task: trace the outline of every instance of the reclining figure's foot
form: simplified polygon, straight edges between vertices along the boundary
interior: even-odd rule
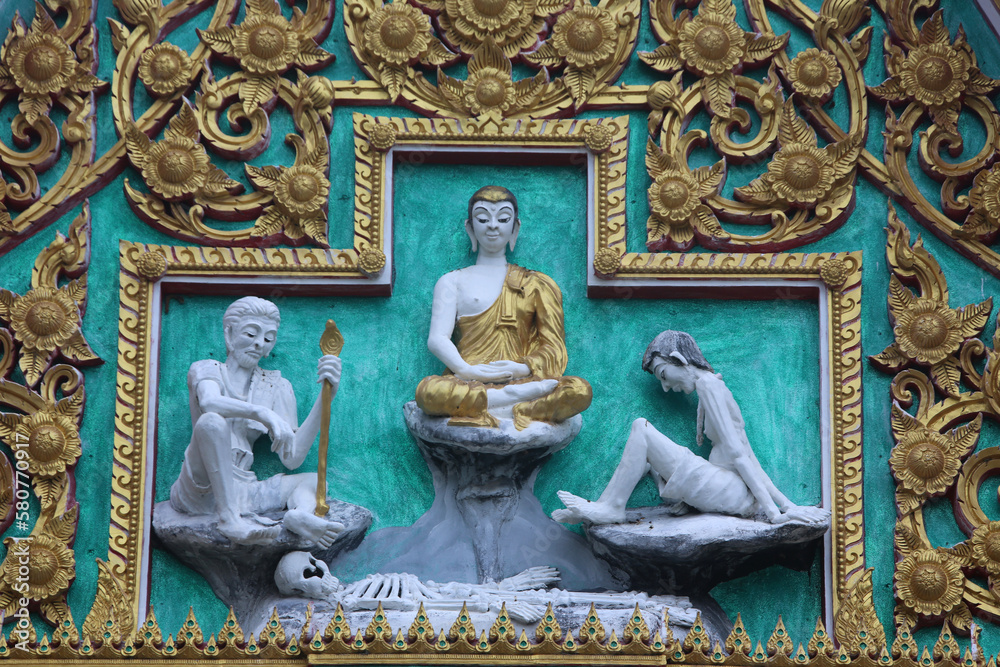
[[[589,501],[564,491],[558,491],[557,496],[566,505],[566,509],[556,510],[552,513],[552,517],[555,521],[574,524],[584,522],[595,524],[604,524],[623,523],[626,518],[624,509],[617,509],[606,503]]]
[[[243,516],[233,514],[225,516],[220,516],[218,527],[219,532],[235,544],[252,545],[259,545],[268,544],[279,536],[281,529],[281,525],[265,525],[266,518],[258,521],[256,515]]]
[[[344,524],[321,517],[317,517],[314,513],[299,509],[294,509],[287,511],[282,522],[288,530],[314,542],[321,548],[328,548],[345,528]]]

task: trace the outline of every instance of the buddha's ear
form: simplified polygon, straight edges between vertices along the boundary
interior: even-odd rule
[[[478,249],[478,242],[473,231],[471,219],[467,219],[465,223],[465,230],[470,240],[471,246],[471,252],[475,253]]]
[[[515,247],[519,232],[520,227],[520,223],[519,219],[515,219],[514,223],[511,237],[509,241],[509,248],[512,253]]]
[[[672,351],[669,356],[677,360],[684,366],[688,366],[689,362],[684,355],[677,351]]]

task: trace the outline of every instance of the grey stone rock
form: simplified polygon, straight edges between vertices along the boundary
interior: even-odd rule
[[[266,619],[276,601],[280,598],[273,579],[276,566],[283,555],[292,550],[309,551],[322,560],[330,562],[340,554],[359,545],[372,521],[372,514],[366,508],[331,499],[329,517],[345,525],[345,529],[328,549],[320,549],[307,540],[284,529],[272,543],[264,545],[237,545],[219,533],[217,515],[189,515],[175,511],[168,501],[156,503],[153,513],[153,527],[156,539],[161,546],[206,579],[219,599],[233,609],[245,627],[255,627]],[[280,519],[283,512],[262,514],[269,519]]]
[[[520,432],[506,419],[497,429],[448,426],[448,419],[427,417],[412,401],[404,406],[405,421],[432,473],[435,495],[433,506],[410,527],[385,528],[369,535],[359,549],[333,562],[332,573],[345,580],[356,580],[372,572],[408,572],[424,580],[482,583],[500,580],[534,566],[552,566],[563,574],[559,587],[570,590],[593,590],[621,588],[622,580],[614,575],[608,565],[593,554],[584,539],[547,517],[533,491],[537,473],[553,453],[567,446],[578,435],[583,419],[578,415],[560,424],[533,423]]]
[[[693,603],[704,609],[706,605],[701,594],[706,594],[717,584],[776,564],[800,570],[808,568],[824,535],[829,528],[829,521],[813,522],[790,521],[776,524],[725,515],[697,513],[675,516],[665,507],[646,507],[627,510],[627,523],[587,526],[586,535],[596,553],[629,574],[632,587],[649,592],[692,596]]]

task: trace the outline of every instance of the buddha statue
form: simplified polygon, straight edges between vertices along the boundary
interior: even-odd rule
[[[450,417],[450,426],[498,427],[500,419],[512,419],[517,430],[525,429],[532,421],[558,423],[584,411],[591,404],[592,390],[586,379],[563,375],[567,364],[561,292],[551,277],[507,262],[506,251],[514,249],[520,228],[517,200],[508,189],[498,186],[485,186],[470,198],[465,228],[477,258],[476,264],[446,274],[435,284],[428,349],[449,368],[445,375],[425,377],[416,390],[416,403],[429,416]],[[457,328],[457,343],[452,340]]]

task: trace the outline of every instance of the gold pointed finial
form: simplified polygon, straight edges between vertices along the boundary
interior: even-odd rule
[[[320,339],[320,346],[321,352],[325,355],[332,355],[339,356],[344,346],[344,338],[334,320],[330,319],[327,321],[325,330]]]

